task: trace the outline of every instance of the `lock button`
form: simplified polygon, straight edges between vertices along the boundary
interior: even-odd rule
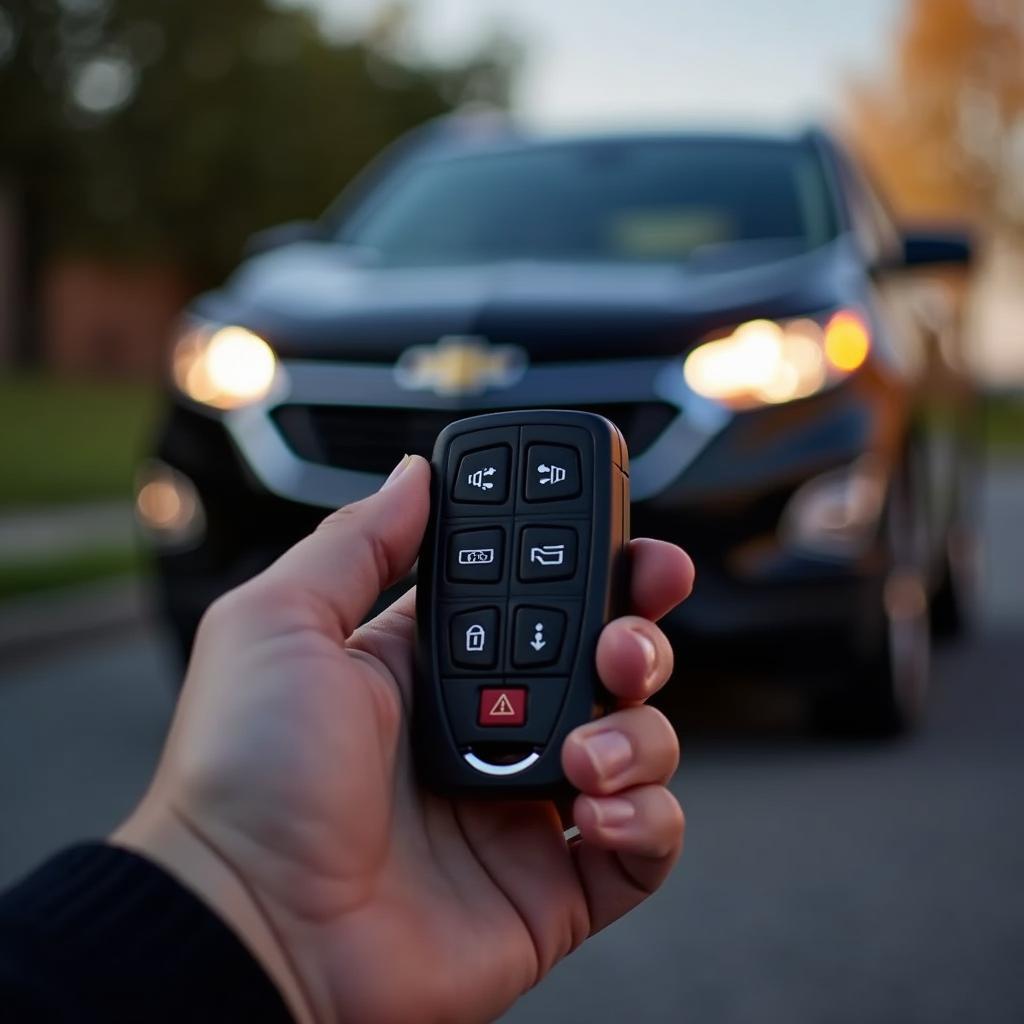
[[[496,666],[499,648],[499,609],[491,607],[464,612],[452,616],[450,627],[450,641],[451,661],[455,666],[471,669],[490,669]]]

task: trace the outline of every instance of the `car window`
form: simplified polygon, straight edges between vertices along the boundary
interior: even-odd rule
[[[709,249],[754,248],[764,256],[813,248],[835,236],[835,220],[817,160],[808,147],[785,143],[651,140],[554,145],[470,155],[415,164],[386,183],[342,228],[341,240],[371,251],[382,263],[397,265],[439,264],[517,259],[604,261],[685,261]]]

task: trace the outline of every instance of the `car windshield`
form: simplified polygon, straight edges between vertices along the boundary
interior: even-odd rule
[[[834,219],[818,161],[809,146],[774,142],[691,140],[629,141],[556,144],[438,159],[412,165],[387,182],[341,227],[340,238],[382,264],[405,266],[481,263],[510,260],[653,262],[759,261],[815,248],[835,235]]]

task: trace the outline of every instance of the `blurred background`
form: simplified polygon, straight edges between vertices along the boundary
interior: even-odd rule
[[[929,717],[909,739],[870,742],[811,734],[789,693],[724,671],[711,686],[686,686],[686,649],[672,711],[685,743],[684,767],[676,783],[690,819],[687,855],[666,893],[572,959],[507,1017],[522,1020],[866,1021],[1019,1020],[1024,999],[1022,755],[1024,628],[1024,192],[1024,0],[862,0],[858,3],[648,0],[643,6],[538,0],[227,0],[153,5],[135,0],[0,0],[0,884],[62,842],[110,829],[142,790],[169,719],[180,662],[150,601],[151,558],[139,538],[133,505],[137,468],[154,447],[181,309],[234,270],[255,231],[318,216],[373,157],[407,131],[453,111],[504,111],[545,130],[644,129],[785,130],[823,123],[869,171],[901,221],[968,225],[975,243],[972,273],[962,306],[966,361],[981,400],[972,430],[982,453],[972,516],[981,543],[976,611],[965,638],[937,649]]]

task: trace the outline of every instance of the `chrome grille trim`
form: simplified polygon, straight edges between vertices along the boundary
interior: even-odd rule
[[[630,460],[631,495],[636,502],[651,498],[670,485],[732,417],[729,412],[695,395],[684,383],[681,359],[646,358],[587,362],[535,364],[512,386],[458,398],[399,388],[391,365],[299,360],[283,361],[276,385],[264,401],[222,414],[227,431],[252,472],[268,491],[293,501],[330,510],[364,497],[382,484],[384,475],[319,464],[297,456],[286,443],[270,416],[274,408],[288,404],[436,410],[458,413],[508,407],[545,408],[606,403],[663,401],[680,411],[645,452]]]

